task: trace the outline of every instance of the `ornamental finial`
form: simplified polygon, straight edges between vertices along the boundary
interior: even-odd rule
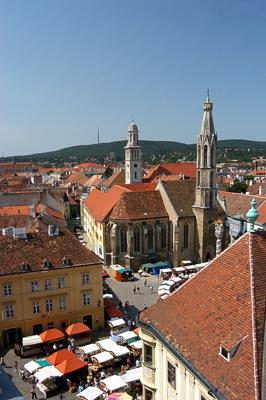
[[[256,207],[257,203],[255,198],[253,198],[251,202],[251,207],[249,211],[248,211],[246,215],[248,223],[249,223],[248,230],[248,232],[252,232],[251,233],[255,232],[254,228],[254,224],[257,219],[259,216],[259,214]]]

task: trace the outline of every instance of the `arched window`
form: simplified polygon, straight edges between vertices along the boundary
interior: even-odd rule
[[[150,224],[148,227],[148,250],[153,250],[154,246],[153,228]]]
[[[189,245],[189,227],[187,223],[185,223],[184,226],[183,235],[183,239],[184,249],[188,249]]]
[[[134,252],[140,252],[140,230],[139,226],[136,226],[134,230]]]
[[[214,148],[212,145],[210,151],[211,166],[212,167],[214,167]]]
[[[135,180],[137,180],[137,172],[134,173]]]
[[[197,174],[197,186],[200,186],[200,171],[198,171]]]
[[[121,253],[127,252],[127,229],[124,225],[120,230],[120,249]]]
[[[201,165],[201,148],[199,145],[197,148],[197,166],[200,167]]]
[[[162,248],[166,248],[166,227],[163,223],[163,225],[161,225],[161,246]]]
[[[208,149],[207,145],[204,146],[203,163],[204,165],[202,166],[207,167],[208,165],[207,166],[208,162]]]
[[[214,175],[213,171],[211,171],[210,176],[210,187],[215,187],[214,179]]]

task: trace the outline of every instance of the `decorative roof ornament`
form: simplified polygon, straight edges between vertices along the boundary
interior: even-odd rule
[[[251,202],[251,207],[249,211],[247,212],[246,216],[249,223],[248,232],[252,233],[255,232],[254,228],[254,224],[257,219],[259,216],[259,214],[256,207],[257,203],[255,198],[253,198]]]

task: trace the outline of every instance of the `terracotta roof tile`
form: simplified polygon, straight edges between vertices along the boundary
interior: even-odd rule
[[[193,216],[194,218],[194,213],[192,207],[194,203],[195,199],[195,189],[196,185],[194,180],[180,180],[182,181],[165,182],[161,182],[177,214],[181,216]]]
[[[168,217],[161,195],[159,191],[149,191],[145,192],[128,192],[122,193],[120,198],[116,204],[112,212],[111,211],[110,219],[119,220],[132,220],[157,218]]]
[[[206,267],[168,297],[141,313],[140,319],[159,330],[160,334],[180,352],[226,399],[235,400],[246,400],[255,399],[256,384],[254,377],[254,362],[259,374],[259,382],[263,373],[262,368],[266,290],[266,231],[259,231],[253,234],[247,233],[215,259]],[[229,362],[219,355],[220,346],[232,347],[240,342],[240,346]],[[256,343],[252,342],[255,336]]]
[[[68,230],[65,229],[61,231],[59,236],[50,237],[47,232],[39,232],[28,236],[27,240],[14,240],[13,238],[5,236],[0,236],[0,275],[12,274],[21,272],[21,264],[25,263],[29,265],[31,271],[42,270],[42,263],[45,258],[51,263],[52,268],[67,268],[63,266],[63,258],[65,257],[71,261],[72,266],[96,264],[99,263],[98,257],[79,242]]]
[[[219,191],[218,193],[220,201],[223,206],[224,202],[224,198],[226,203],[225,207],[225,211],[228,216],[246,220],[246,214],[250,208],[251,201],[253,197],[255,197],[255,198],[257,202],[257,206],[261,205],[265,199],[261,197],[258,196],[252,196],[239,193],[230,192],[224,191]]]
[[[121,185],[125,183],[125,172],[124,170],[120,170],[115,172],[105,181],[104,186],[108,188],[112,187],[114,185]]]

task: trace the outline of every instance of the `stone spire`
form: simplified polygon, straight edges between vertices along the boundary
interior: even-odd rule
[[[254,225],[255,222],[259,216],[259,214],[256,207],[257,205],[256,199],[254,197],[251,202],[251,207],[249,211],[247,212],[246,216],[249,224],[248,228],[248,232],[252,232],[251,233],[255,232]]]
[[[142,182],[142,165],[141,148],[139,144],[138,137],[138,129],[136,124],[133,120],[128,127],[128,141],[125,147],[125,183],[128,184],[134,183],[138,183]]]

